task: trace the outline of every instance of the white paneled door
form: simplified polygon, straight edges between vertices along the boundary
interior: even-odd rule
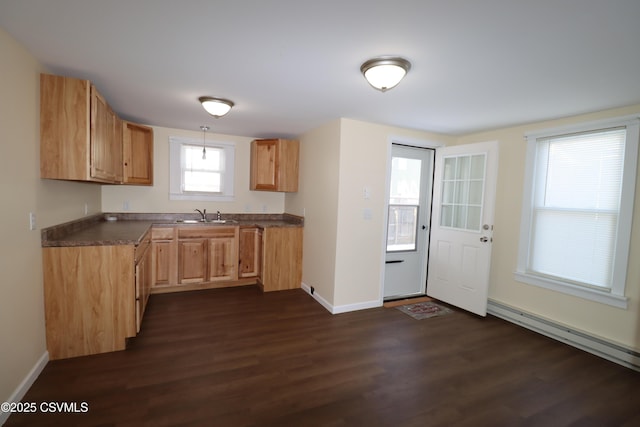
[[[498,162],[498,142],[486,142],[474,144],[437,148],[436,153],[432,221],[428,270],[427,295],[482,316],[486,315],[494,224],[494,209]]]

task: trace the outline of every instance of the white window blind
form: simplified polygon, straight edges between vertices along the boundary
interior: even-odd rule
[[[628,302],[625,292],[632,224],[640,131],[640,120],[635,115],[545,130],[527,135],[527,151],[518,262],[515,278],[521,282],[626,309]]]
[[[607,289],[611,288],[620,204],[626,134],[625,127],[601,131],[539,139],[537,145],[532,221],[532,235],[530,241],[529,271],[563,279],[575,283]]]
[[[211,147],[206,150],[206,158],[203,159],[203,146],[182,145],[182,192],[222,193],[223,185],[221,178],[224,173],[224,153],[223,149]]]

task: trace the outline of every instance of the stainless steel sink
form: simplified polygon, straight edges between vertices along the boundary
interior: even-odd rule
[[[207,221],[188,219],[179,219],[175,221],[176,223],[193,224],[201,223],[214,224],[235,224],[238,222],[235,220],[205,220]]]

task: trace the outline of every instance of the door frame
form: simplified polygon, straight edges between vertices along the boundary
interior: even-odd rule
[[[419,148],[430,149],[435,149],[446,145],[444,142],[432,140],[426,140],[393,135],[387,138],[387,159],[385,185],[385,190],[384,211],[383,218],[384,236],[382,243],[380,255],[381,272],[379,282],[379,304],[381,307],[384,303],[384,287],[386,263],[387,234],[389,203],[388,196],[390,189],[391,180],[392,152],[392,145],[396,144]],[[429,266],[426,261],[423,268],[425,269]]]

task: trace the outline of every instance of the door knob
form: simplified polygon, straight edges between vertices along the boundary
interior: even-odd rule
[[[488,242],[489,239],[487,237],[483,236],[484,237],[480,237],[480,241],[483,242]]]

